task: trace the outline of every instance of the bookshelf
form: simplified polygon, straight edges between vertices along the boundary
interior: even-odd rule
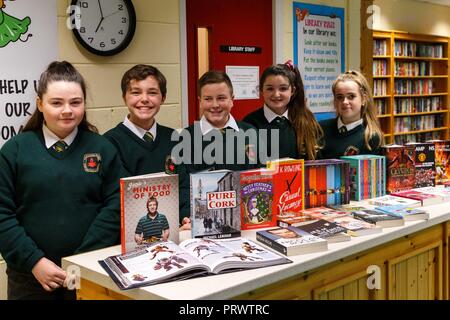
[[[370,80],[373,90],[375,108],[387,143],[401,143],[434,139],[449,139],[450,116],[449,111],[450,102],[449,95],[450,88],[449,73],[449,38],[445,37],[425,35],[419,35],[396,31],[373,31],[372,53],[362,65],[371,70],[363,70]]]

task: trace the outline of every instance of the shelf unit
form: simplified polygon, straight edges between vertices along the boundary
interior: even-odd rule
[[[396,31],[373,31],[372,53],[362,65],[372,70],[361,70],[369,78],[373,89],[374,101],[381,127],[385,134],[385,143],[403,143],[413,141],[422,141],[430,139],[449,139],[450,110],[449,51],[449,38],[445,37],[413,34]]]

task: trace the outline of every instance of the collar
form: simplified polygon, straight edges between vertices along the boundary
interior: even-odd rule
[[[203,115],[199,122],[200,124],[200,129],[202,133],[202,135],[204,135],[210,132],[211,130],[216,129],[223,129],[221,128],[217,128],[212,125]],[[229,115],[229,119],[225,125],[224,128],[230,127],[236,131],[238,132],[239,130],[237,123],[234,118],[230,113]]]
[[[286,110],[281,116],[272,111],[266,104],[264,104],[263,109],[265,118],[266,118],[269,123],[270,123],[275,119],[278,117],[284,117],[289,120],[288,113],[288,109],[286,109]]]
[[[67,136],[64,139],[60,139],[56,134],[54,134],[44,123],[42,128],[45,144],[47,149],[54,145],[57,141],[62,140],[69,146],[73,143],[78,132],[78,127],[74,127],[76,128]]]
[[[353,129],[362,124],[363,124],[363,119],[360,119],[352,123],[345,125],[342,121],[340,117],[338,117],[337,124],[338,131],[341,127],[345,126],[347,130],[348,131],[349,131]]]
[[[126,116],[124,120],[123,125],[126,127],[137,136],[141,139],[145,141],[143,138],[146,132],[150,132],[153,136],[155,140],[156,139],[157,125],[155,120],[152,126],[148,131],[136,125],[129,120],[128,116]]]

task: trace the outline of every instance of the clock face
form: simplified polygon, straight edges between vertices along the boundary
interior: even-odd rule
[[[107,56],[120,52],[126,48],[133,38],[136,25],[136,18],[134,9],[131,0],[72,0],[70,11],[70,23],[75,36],[82,46],[94,54]]]

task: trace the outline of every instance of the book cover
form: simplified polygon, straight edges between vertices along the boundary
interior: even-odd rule
[[[430,140],[426,142],[430,142],[433,143],[435,147],[435,167],[436,171],[435,178],[435,184],[440,185],[450,181],[450,140]]]
[[[360,210],[367,209],[367,208],[363,206],[359,206],[352,203],[351,204],[337,205],[332,205],[328,206],[329,208],[334,210],[337,211],[346,212],[350,213],[354,211]]]
[[[347,233],[347,229],[333,222],[321,219],[309,223],[298,226],[298,228],[311,234],[328,241],[328,243],[332,243],[345,241],[349,241],[352,237]]]
[[[406,146],[391,144],[383,147],[383,151],[386,158],[386,193],[393,193],[414,188],[415,182],[415,164],[414,160],[415,156],[415,149],[413,145]]]
[[[429,219],[429,212],[420,208],[415,208],[407,207],[403,205],[397,205],[395,206],[386,206],[376,207],[376,211],[377,210],[385,212],[402,217],[405,221],[411,221]]]
[[[236,238],[217,240],[205,239],[191,239],[183,241],[178,245],[170,241],[154,243],[145,248],[133,251],[124,255],[111,256],[99,262],[120,289],[124,290],[171,281],[186,279],[201,275],[218,274],[224,272],[258,268],[292,262],[281,255],[266,249],[257,243],[245,238]]]
[[[286,216],[278,217],[278,226],[283,227],[293,226],[295,227],[312,222],[318,220],[307,215],[299,214],[292,216]]]
[[[212,171],[190,174],[191,194],[191,221],[192,227],[191,232],[192,238],[198,238],[205,237],[215,239],[238,237],[241,235],[241,229],[240,176],[239,172],[234,172],[227,170],[222,170],[218,171]]]
[[[362,220],[356,219],[349,215],[345,215],[345,216],[330,218],[329,221],[333,222],[347,229],[347,233],[353,236],[363,236],[382,232],[382,228],[373,224],[366,222]]]
[[[333,218],[345,216],[350,214],[350,212],[337,210],[326,207],[317,207],[315,208],[311,208],[303,210],[302,213],[303,215],[308,216],[314,219],[324,219],[328,220]]]
[[[277,228],[265,230],[258,230],[256,233],[256,239],[267,246],[287,256],[303,254],[321,251],[326,251],[328,248],[327,241],[295,227],[277,227]]]
[[[384,195],[386,196],[370,199],[369,202],[371,205],[380,206],[399,205],[403,205],[411,207],[419,207],[421,206],[421,202],[417,200],[391,195]]]
[[[255,170],[242,171],[240,174],[241,198],[241,230],[245,230],[270,227],[276,226],[276,216],[272,212],[276,212],[276,205],[273,200],[273,171],[265,169],[257,169]]]
[[[267,162],[267,169],[273,171],[273,202],[275,205],[272,214],[276,216],[280,215],[281,216],[289,212],[298,212],[304,208],[304,159],[297,160],[297,159],[284,158],[277,160]]]
[[[359,210],[352,213],[355,218],[375,225],[384,228],[400,226],[404,225],[404,221],[402,217],[385,212],[381,211],[374,210],[368,209],[363,210]]]
[[[446,202],[450,201],[450,191],[448,188],[436,187],[422,187],[424,188],[419,188],[415,189],[416,191],[428,194],[432,194],[438,196],[442,198],[442,202]]]
[[[442,198],[436,195],[424,193],[414,190],[407,190],[402,192],[392,193],[391,195],[419,201],[420,201],[421,205],[421,206],[425,206],[430,205],[442,203]]]
[[[432,143],[411,142],[406,145],[412,145],[415,149],[415,188],[427,187],[435,185],[435,175],[436,171],[435,166],[435,145]]]
[[[152,174],[120,178],[121,217],[121,249],[123,254],[140,248],[156,241],[164,241],[169,239],[176,243],[179,243],[179,198],[178,175],[169,175],[162,172]]]

